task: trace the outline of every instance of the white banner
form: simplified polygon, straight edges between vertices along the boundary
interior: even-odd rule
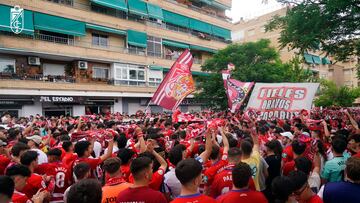
[[[319,85],[318,83],[256,83],[248,103],[247,108],[254,109],[261,112],[260,118],[264,120],[271,120],[276,118],[285,119],[290,119],[295,116],[297,116],[302,109],[310,110],[312,106],[312,102]]]

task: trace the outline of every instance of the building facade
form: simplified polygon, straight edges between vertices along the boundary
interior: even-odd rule
[[[242,20],[234,24],[232,32],[232,40],[236,43],[241,43],[255,41],[262,39],[270,39],[271,45],[279,50],[282,61],[288,61],[297,55],[301,57],[304,62],[303,64],[304,68],[308,68],[321,78],[332,80],[339,86],[345,85],[351,87],[358,87],[360,84],[356,76],[356,69],[357,59],[354,57],[345,62],[335,62],[332,57],[326,57],[319,52],[307,53],[301,53],[297,50],[289,50],[287,47],[280,49],[278,39],[280,36],[280,30],[276,30],[269,32],[265,32],[265,26],[275,15],[282,16],[286,15],[287,7],[283,8],[261,16],[248,20]]]
[[[172,64],[185,48],[189,48],[194,56],[194,64],[192,68],[194,78],[205,73],[201,72],[201,64],[208,58],[231,42],[231,20],[225,16],[225,11],[231,8],[231,0],[83,0],[0,0],[0,113],[7,111],[16,116],[26,116],[38,114],[47,116],[67,114],[76,116],[93,113],[117,112],[133,114],[138,110],[144,110],[150,99]],[[200,105],[193,101],[191,97],[186,99],[180,107],[184,111],[200,110]],[[157,106],[151,106],[152,112],[161,112],[164,110]]]

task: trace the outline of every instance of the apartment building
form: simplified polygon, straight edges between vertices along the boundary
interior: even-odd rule
[[[195,59],[192,69],[194,78],[207,73],[201,72],[201,64],[208,58],[231,42],[231,19],[225,16],[225,11],[231,8],[231,0],[93,0],[0,0],[0,113],[7,111],[16,116],[26,116],[38,114],[48,116],[66,114],[75,116],[94,113],[119,112],[133,114],[139,109],[144,110],[153,94],[173,63],[185,48],[189,48]],[[191,97],[184,100],[180,107],[182,111],[195,111],[201,109],[201,104],[196,102]],[[151,105],[151,111],[156,112],[165,111],[160,107]]]
[[[354,57],[345,62],[335,62],[332,57],[326,57],[318,52],[305,53],[301,53],[297,50],[289,50],[287,47],[280,49],[278,39],[280,36],[280,30],[276,30],[269,32],[265,32],[265,26],[275,15],[284,16],[288,8],[283,8],[261,16],[248,20],[241,20],[234,25],[232,32],[232,40],[236,43],[241,43],[255,41],[262,39],[268,39],[271,41],[271,45],[279,50],[281,59],[284,61],[288,61],[298,54],[304,61],[303,66],[311,70],[321,78],[323,78],[334,81],[338,86],[345,85],[352,87],[360,86],[360,84],[356,77],[356,68],[357,59]]]

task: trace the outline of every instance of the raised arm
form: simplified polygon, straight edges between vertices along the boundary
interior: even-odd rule
[[[107,152],[101,156],[100,157],[101,160],[103,161],[111,157],[113,150],[114,139],[110,139],[108,142]]]
[[[199,157],[204,161],[202,162],[206,162],[210,156],[212,149],[212,138],[211,140],[212,135],[214,132],[210,129],[208,129],[206,133],[206,140],[205,147],[205,151],[200,154]]]
[[[223,153],[223,154],[227,154],[229,149],[229,144],[228,139],[226,135],[226,131],[224,126],[221,130],[222,140],[224,146]]]
[[[348,111],[349,110],[345,110],[345,113],[349,119],[352,125],[356,130],[358,132],[359,131],[359,127],[357,123],[353,117],[352,117]]]
[[[257,134],[256,127],[253,127],[251,131],[251,135],[253,140],[254,145],[253,146],[253,151],[259,151],[259,142]]]
[[[330,137],[330,133],[328,129],[327,122],[324,120],[322,120],[322,123],[324,130],[325,137],[328,138]]]
[[[165,159],[154,150],[154,145],[152,140],[151,140],[146,147],[147,147],[147,150],[152,153],[155,157],[155,159],[159,162],[160,166],[159,169],[163,169],[165,172],[167,168],[167,163]]]
[[[137,143],[139,146],[139,152],[141,153],[146,151],[146,146],[142,130],[140,127],[138,127],[135,129],[135,133],[138,138],[138,143]]]

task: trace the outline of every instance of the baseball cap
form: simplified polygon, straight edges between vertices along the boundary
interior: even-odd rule
[[[302,132],[302,135],[308,137],[310,137],[310,134],[307,132]]]
[[[6,146],[7,144],[7,143],[0,139],[0,146]]]
[[[37,144],[40,144],[42,142],[42,138],[38,135],[32,135],[34,136],[26,137],[26,139],[33,141]]]
[[[285,133],[280,133],[280,135],[288,138],[291,140],[293,140],[294,136],[291,132],[283,132]]]

